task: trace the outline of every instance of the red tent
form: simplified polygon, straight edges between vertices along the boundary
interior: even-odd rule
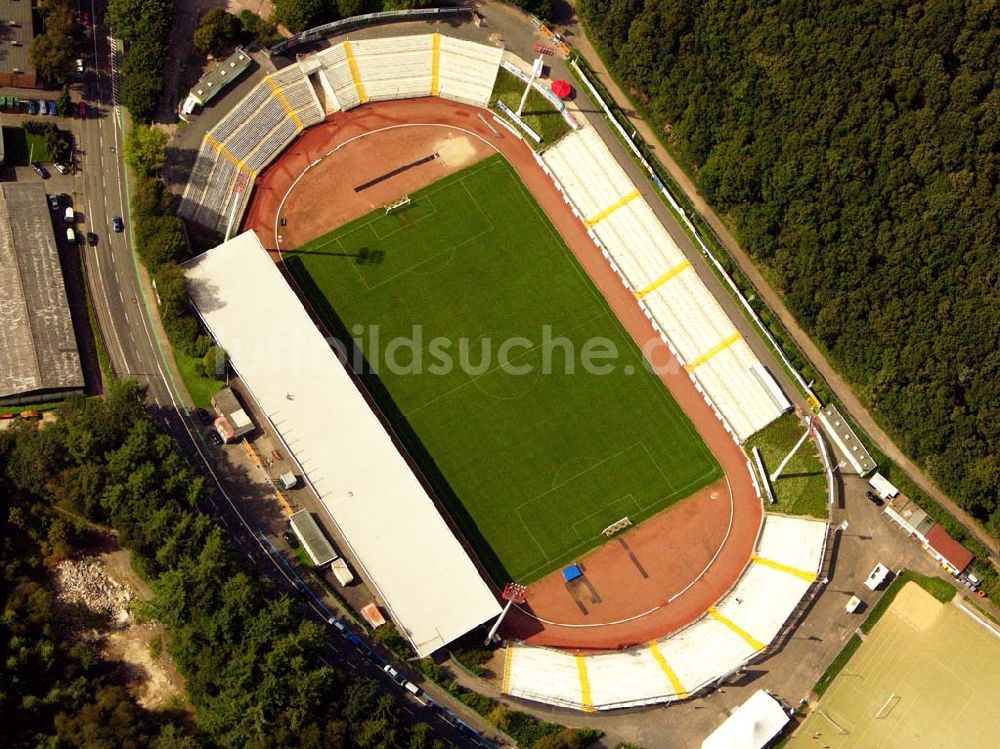
[[[561,99],[565,99],[568,98],[572,90],[571,86],[566,80],[559,79],[552,82],[550,87],[552,92]]]

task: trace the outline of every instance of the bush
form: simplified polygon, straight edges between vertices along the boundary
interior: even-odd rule
[[[151,176],[157,173],[164,166],[166,145],[168,138],[167,133],[159,128],[153,128],[140,124],[132,128],[125,141],[124,152],[127,163],[141,176]]]
[[[205,375],[216,379],[225,380],[228,359],[225,350],[216,345],[210,345],[202,360],[202,369]]]
[[[42,136],[45,142],[45,148],[54,162],[68,162],[72,155],[73,142],[71,132],[59,129],[53,122],[40,122],[28,120],[24,122],[23,129],[30,134]]]
[[[268,21],[248,10],[242,10],[237,17],[241,26],[240,40],[245,43],[255,42],[265,47],[270,47],[278,43],[281,37],[275,24]]]
[[[187,253],[187,244],[182,220],[175,216],[149,216],[136,223],[136,240],[137,250],[147,268],[154,272],[164,264],[183,260]]]

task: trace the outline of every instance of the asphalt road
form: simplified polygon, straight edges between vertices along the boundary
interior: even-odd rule
[[[151,319],[149,305],[156,305],[155,295],[143,293],[140,270],[132,250],[132,234],[127,211],[127,174],[122,160],[124,113],[117,107],[111,32],[98,23],[89,35],[88,66],[83,79],[83,94],[88,106],[88,116],[81,124],[78,153],[80,170],[74,184],[77,231],[84,238],[89,231],[98,235],[97,246],[81,245],[90,292],[114,372],[120,377],[132,377],[147,386],[148,406],[158,426],[170,434],[190,463],[206,476],[211,489],[208,510],[229,530],[235,549],[280,591],[299,596],[312,615],[326,624],[330,615],[270,544],[248,523],[215,474],[208,445],[180,398]],[[404,725],[419,722],[431,724],[436,737],[453,746],[477,746],[457,717],[425,698],[421,701],[409,695],[383,671],[384,657],[361,640],[350,640],[329,625],[329,664],[379,681],[388,693],[396,695]],[[78,0],[79,10],[88,10],[93,20],[103,19],[103,7],[91,0]],[[117,233],[111,229],[114,215],[125,219],[125,232]]]

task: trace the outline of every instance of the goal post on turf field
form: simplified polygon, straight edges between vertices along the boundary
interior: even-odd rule
[[[403,208],[411,203],[411,199],[409,195],[404,196],[384,205],[385,216],[390,214],[390,213]]]

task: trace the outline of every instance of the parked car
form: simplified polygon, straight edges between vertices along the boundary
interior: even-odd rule
[[[72,202],[71,198],[67,193],[63,193],[59,195],[60,206],[71,206]]]
[[[223,440],[216,430],[211,429],[207,432],[209,440],[215,445],[220,447],[223,443]]]
[[[38,162],[32,162],[31,167],[34,172],[43,179],[46,179],[50,177],[48,170]]]
[[[49,208],[54,211],[59,211],[59,201],[57,196],[53,195],[49,195],[47,196]]]
[[[46,100],[37,100],[38,114],[43,116],[48,114],[48,108]]]
[[[51,116],[57,116],[58,113],[57,108],[55,101],[47,100],[48,114]]]
[[[85,29],[89,29],[91,26],[91,18],[89,13],[87,10],[83,10],[81,14],[81,23]]]
[[[123,232],[124,228],[123,219],[119,216],[114,216],[112,220],[112,225],[115,232],[119,233]]]
[[[86,104],[83,100],[78,103],[78,115],[81,119],[86,118],[87,114],[87,109]]]
[[[876,505],[881,507],[884,503],[881,497],[880,497],[869,490],[866,494],[867,499]]]
[[[66,165],[58,162],[54,164],[55,169],[62,174],[68,174],[70,171],[69,167]]]
[[[295,548],[299,545],[297,539],[293,533],[289,531],[286,531],[282,533],[283,540],[284,539],[290,548]]]
[[[76,58],[76,68],[77,72],[82,74],[84,71],[84,60],[81,58]]]
[[[87,242],[91,247],[95,247],[98,243],[98,235],[92,232],[88,232],[86,236],[87,238]]]
[[[37,106],[35,101],[29,99],[27,103],[28,103],[28,115],[37,115]]]
[[[67,242],[71,244],[76,244],[76,236],[74,230],[71,228],[66,228],[66,234]]]
[[[395,682],[401,686],[406,683],[406,679],[402,677],[396,669],[390,664],[383,665],[383,671]]]

